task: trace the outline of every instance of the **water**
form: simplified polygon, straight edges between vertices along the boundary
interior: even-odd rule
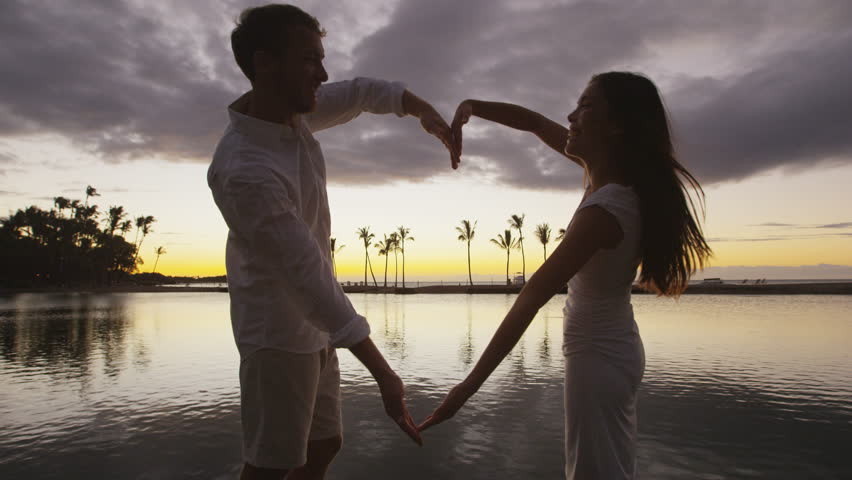
[[[230,330],[226,293],[137,293],[100,295],[28,294],[0,299],[0,479],[60,479],[107,478],[137,479],[235,478],[240,464],[238,361]],[[791,478],[852,478],[848,446],[852,441],[852,296],[685,296],[678,302],[642,295],[633,298],[648,357],[639,403],[640,427],[639,462],[643,478],[668,479]],[[427,479],[560,478],[563,462],[561,316],[561,296],[544,307],[518,346],[456,418],[425,433],[423,449],[409,442],[384,415],[377,391],[365,369],[346,351],[340,352],[343,375],[345,445],[328,474],[330,479]],[[408,385],[410,410],[422,419],[470,369],[513,300],[514,295],[359,295],[349,295],[358,310],[370,318],[374,339]]]

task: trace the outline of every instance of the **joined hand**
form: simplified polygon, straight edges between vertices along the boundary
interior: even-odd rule
[[[386,413],[398,426],[405,433],[416,443],[422,447],[422,441],[417,428],[405,404],[404,395],[404,384],[398,376],[394,375],[385,378],[379,382],[379,386]]]
[[[430,108],[421,114],[419,118],[422,127],[425,131],[438,138],[442,142],[449,152],[451,159],[451,165],[453,169],[457,169],[460,162],[460,152],[455,148],[455,144],[451,130],[444,119],[435,110]]]

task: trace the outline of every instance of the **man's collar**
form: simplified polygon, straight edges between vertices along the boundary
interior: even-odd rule
[[[277,140],[297,137],[297,133],[290,125],[266,121],[247,114],[251,99],[252,91],[248,91],[228,106],[228,110],[230,121],[236,130],[246,135],[263,139]]]

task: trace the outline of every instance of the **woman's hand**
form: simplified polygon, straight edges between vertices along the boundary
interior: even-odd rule
[[[462,150],[462,128],[469,120],[472,114],[472,106],[469,100],[465,100],[459,104],[451,125],[451,130],[454,143],[454,149],[460,157]]]
[[[462,382],[452,389],[439,407],[417,427],[420,432],[445,421],[453,417],[477,390],[474,386],[466,382]]]

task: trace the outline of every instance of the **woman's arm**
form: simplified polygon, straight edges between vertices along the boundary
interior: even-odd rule
[[[521,106],[507,103],[482,101],[478,100],[465,100],[458,107],[452,125],[452,129],[457,145],[457,150],[461,150],[461,128],[469,119],[472,115],[519,130],[533,133],[554,150],[563,155],[568,136],[568,129],[540,114]]]
[[[623,234],[614,216],[601,207],[591,206],[578,211],[562,242],[526,284],[473,369],[464,381],[452,390],[441,405],[418,427],[421,431],[452,417],[481,386],[517,343],[541,307],[550,300],[599,249],[612,247],[621,241]]]

